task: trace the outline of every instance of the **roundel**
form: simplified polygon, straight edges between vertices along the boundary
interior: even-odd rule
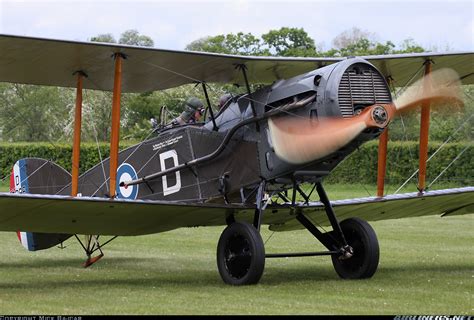
[[[137,175],[135,170],[130,164],[126,163],[122,163],[117,169],[116,192],[117,198],[124,199],[131,199],[133,200],[137,198],[139,186],[138,185],[134,185],[126,187],[120,187],[121,182],[133,180],[137,179]]]

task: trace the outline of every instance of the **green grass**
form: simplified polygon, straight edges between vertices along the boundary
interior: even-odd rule
[[[264,274],[258,286],[232,287],[224,284],[218,273],[215,258],[216,245],[223,227],[183,229],[149,236],[119,238],[105,248],[105,257],[87,270],[82,268],[83,254],[79,244],[71,239],[66,242],[66,250],[54,249],[30,253],[23,249],[13,233],[0,233],[3,255],[0,264],[0,309],[3,314],[473,314],[474,270],[473,239],[474,216],[447,217],[429,217],[372,222],[380,241],[381,257],[378,271],[373,278],[365,280],[342,280],[338,278],[328,257],[280,259],[267,259]],[[261,232],[268,252],[296,252],[323,249],[306,230],[271,234],[265,226]],[[328,186],[328,192],[332,199],[368,195],[362,186],[336,186]]]
[[[9,190],[9,181],[4,181],[0,180],[0,192],[8,192]]]

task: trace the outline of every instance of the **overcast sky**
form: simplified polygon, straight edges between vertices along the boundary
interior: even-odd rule
[[[117,40],[121,33],[128,29],[135,29],[153,39],[156,47],[168,49],[182,49],[191,42],[201,37],[227,33],[248,32],[258,36],[271,30],[285,26],[303,28],[324,49],[330,48],[332,40],[340,33],[355,26],[365,31],[375,33],[378,41],[392,40],[397,45],[407,38],[412,38],[426,48],[434,48],[438,51],[474,51],[473,1],[382,1],[252,1],[248,0],[226,1],[190,1],[176,0],[172,1],[152,0],[131,1],[89,0],[74,1],[70,0],[37,1],[29,0],[0,0],[0,33],[61,39],[86,41],[93,36],[103,33],[112,33]]]

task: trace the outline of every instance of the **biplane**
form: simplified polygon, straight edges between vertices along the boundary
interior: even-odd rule
[[[86,267],[103,257],[104,236],[135,236],[168,231],[181,227],[225,226],[217,245],[217,266],[223,282],[234,285],[256,284],[262,277],[266,258],[330,255],[336,272],[343,279],[371,278],[377,270],[379,259],[379,244],[374,230],[366,221],[432,215],[452,215],[474,213],[474,187],[427,191],[425,183],[430,104],[439,101],[460,102],[459,84],[474,84],[474,53],[429,53],[339,58],[289,58],[240,56],[184,51],[177,51],[112,44],[64,41],[6,35],[0,35],[0,81],[18,83],[76,88],[75,123],[71,174],[49,159],[21,158],[12,167],[10,193],[0,193],[0,231],[16,231],[21,242],[29,251],[53,247],[74,236],[79,240],[87,256]],[[218,112],[207,99],[208,119],[200,123],[160,126],[148,139],[119,152],[121,94],[162,90],[190,83],[200,84],[207,98],[208,83],[230,83],[242,86],[247,92],[233,97]],[[388,125],[396,114],[418,105],[422,107],[419,192],[384,196],[385,157]],[[378,170],[378,193],[376,197],[329,201],[322,182],[340,162],[365,142],[376,138],[380,139]],[[113,91],[110,157],[79,175],[82,93],[84,89]],[[260,232],[261,225],[269,225],[270,230],[287,231],[305,228],[328,250],[320,252],[285,253],[266,253]],[[414,84],[394,99],[389,87],[391,80],[403,86]],[[321,200],[313,201],[301,184],[311,185]],[[265,84],[255,91],[251,91],[251,84]],[[87,235],[84,243],[78,236]],[[320,226],[330,226],[329,232]]]

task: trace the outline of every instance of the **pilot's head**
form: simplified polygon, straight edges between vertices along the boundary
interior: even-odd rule
[[[199,99],[195,97],[190,97],[186,102],[185,109],[182,113],[181,115],[181,119],[186,123],[190,121],[197,121],[201,118],[200,117],[204,112],[204,108],[203,104]]]
[[[225,93],[227,94],[222,95],[219,100],[218,109],[220,110],[232,97],[233,96],[229,93]]]

